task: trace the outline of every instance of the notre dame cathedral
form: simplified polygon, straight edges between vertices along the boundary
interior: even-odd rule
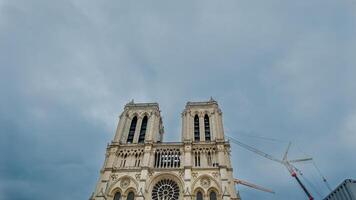
[[[216,101],[211,99],[205,102],[188,102],[182,114],[181,142],[163,142],[164,129],[158,103],[137,103],[131,102],[126,105],[120,117],[114,139],[107,147],[106,156],[95,191],[89,200],[184,200],[239,200],[240,198],[236,191],[233,179],[233,170],[230,159],[230,143],[225,140],[222,119],[222,113]]]

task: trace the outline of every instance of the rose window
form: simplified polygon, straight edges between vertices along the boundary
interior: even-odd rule
[[[152,199],[155,200],[178,200],[179,198],[179,187],[176,182],[173,181],[168,179],[164,179],[160,181],[153,187],[152,194]]]

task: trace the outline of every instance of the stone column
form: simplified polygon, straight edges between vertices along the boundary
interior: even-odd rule
[[[214,126],[215,128],[213,117],[215,115],[210,115],[209,118],[210,135],[210,137],[211,139],[209,140],[213,141],[215,138],[215,133]]]
[[[148,132],[145,134],[148,134],[148,141],[154,141],[155,128],[157,119],[155,118],[157,118],[155,112],[153,112],[150,118],[151,123],[150,124],[150,128]]]
[[[144,119],[140,116],[139,115],[137,122],[134,135],[133,143],[137,144],[138,142],[140,132],[142,123],[142,119]]]
[[[145,167],[150,167],[151,152],[152,148],[150,144],[146,144],[145,146],[143,159],[142,160],[142,165],[140,166]]]
[[[193,122],[194,124],[193,119],[190,112],[188,112],[186,118],[186,134],[185,132],[186,136],[186,139],[190,141],[193,141],[194,137],[193,124]]]
[[[185,141],[187,137],[185,136],[187,135],[186,132],[187,134],[186,125],[187,125],[186,122],[187,115],[186,111],[183,111],[182,116],[182,130],[181,137],[181,141]]]
[[[222,113],[220,110],[218,114],[219,116],[219,128],[221,132],[220,134],[220,138],[218,138],[224,140],[224,133],[223,124]]]
[[[127,138],[129,131],[132,119],[133,118],[128,118],[130,117],[126,115],[125,118],[125,122],[122,134],[121,135],[121,139],[120,137],[121,143],[125,143],[127,142]]]
[[[224,140],[224,133],[222,123],[222,114],[220,110],[218,108],[215,112],[214,116],[215,120],[213,121],[215,121],[216,129],[217,129],[216,140]]]
[[[154,119],[153,129],[152,133],[151,133],[153,141],[157,141],[160,137],[160,126],[159,122],[160,124],[159,112],[157,112],[159,111],[155,112],[154,117],[155,121]]]
[[[152,125],[152,120],[151,115],[148,115],[147,118],[147,123],[145,137],[144,142],[148,141],[149,139],[149,132],[150,128]]]
[[[126,123],[127,119],[127,117],[125,117],[125,112],[120,115],[118,124],[114,139],[114,142],[119,142],[121,137],[122,137],[123,131],[124,131],[124,127]]]
[[[184,192],[184,199],[190,199],[191,197],[185,194],[186,189],[188,189],[190,193],[192,193],[191,189],[192,171],[192,152],[191,154],[192,149],[192,145],[190,144],[185,144],[184,147],[183,151],[184,153],[184,187],[182,192]],[[183,163],[182,164],[183,166]]]

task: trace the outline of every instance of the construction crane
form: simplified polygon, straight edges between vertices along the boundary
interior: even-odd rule
[[[288,160],[288,154],[291,144],[292,143],[289,143],[286,151],[282,159],[283,160],[281,160],[277,158],[253,147],[243,143],[231,137],[227,136],[233,143],[238,145],[250,151],[255,153],[268,159],[279,163],[285,166],[291,175],[298,183],[302,189],[309,199],[309,200],[313,200],[314,199],[311,194],[304,185],[299,178],[296,172],[297,168],[291,164],[294,163],[308,161],[312,160],[313,159],[309,157],[307,158],[298,159],[294,160]]]
[[[256,185],[252,183],[250,183],[246,181],[240,179],[236,179],[235,177],[234,182],[235,184],[239,184],[243,185],[259,190],[270,193],[273,193],[274,195],[275,192],[269,189],[265,188],[261,186]]]

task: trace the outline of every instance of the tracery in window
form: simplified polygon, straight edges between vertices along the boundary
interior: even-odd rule
[[[180,190],[178,184],[172,180],[168,179],[164,179],[160,181],[153,187],[152,192],[152,199],[155,200],[178,200],[179,198]]]
[[[121,156],[121,160],[120,167],[125,167],[126,163],[127,154],[125,154]]]
[[[199,119],[198,115],[195,115],[194,120],[194,141],[200,141],[200,132],[199,123]]]
[[[154,166],[157,168],[179,168],[180,166],[180,159],[181,154],[179,149],[157,149],[155,152]]]
[[[135,163],[134,167],[139,167],[140,165],[141,160],[141,156],[142,156],[140,152],[138,153],[136,153],[135,156]]]
[[[136,128],[137,121],[137,117],[136,116],[132,119],[131,123],[128,136],[127,141],[127,143],[132,143],[133,141]]]
[[[146,131],[147,128],[148,118],[149,117],[145,116],[142,121],[142,125],[141,126],[139,138],[138,143],[144,143]]]

